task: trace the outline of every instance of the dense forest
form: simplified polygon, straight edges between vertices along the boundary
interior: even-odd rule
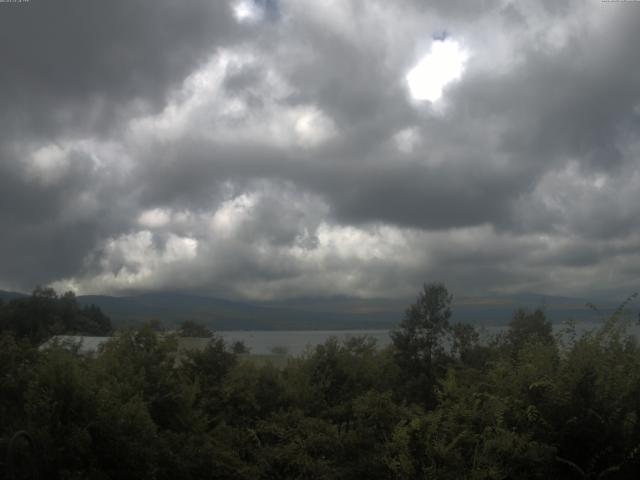
[[[92,305],[80,307],[73,292],[68,292],[60,296],[52,289],[37,287],[29,298],[17,298],[5,303],[0,298],[0,331],[10,331],[18,338],[28,339],[32,344],[38,344],[54,335],[64,334],[73,335],[109,335],[112,330],[110,319],[97,307]]]
[[[628,333],[623,305],[596,330],[578,336],[574,325],[568,321],[561,335],[555,335],[542,310],[515,312],[507,330],[485,342],[471,325],[450,324],[452,298],[443,284],[426,284],[392,335],[392,346],[380,350],[371,338],[332,339],[279,366],[237,351],[214,334],[206,350],[177,355],[177,334],[160,333],[153,325],[118,331],[95,357],[60,347],[38,350],[42,341],[56,333],[106,334],[111,328],[107,317],[94,307],[79,308],[72,294],[57,296],[54,291],[39,289],[28,299],[13,300],[0,306],[0,469],[7,478],[118,479],[432,479],[636,478],[640,468],[640,348],[636,338]],[[182,334],[200,331],[197,325],[186,324]]]

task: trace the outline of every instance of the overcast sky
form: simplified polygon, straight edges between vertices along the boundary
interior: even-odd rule
[[[84,293],[118,294],[151,290],[189,291],[229,298],[263,299],[344,294],[367,297],[412,297],[423,282],[443,281],[458,295],[524,291],[582,296],[632,293],[640,286],[640,3],[587,0],[446,0],[231,0],[32,0],[27,3],[0,3],[0,288],[27,291],[40,283]]]

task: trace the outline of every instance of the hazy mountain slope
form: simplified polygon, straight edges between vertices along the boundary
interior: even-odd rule
[[[196,320],[219,330],[226,329],[263,329],[267,330],[288,329],[340,329],[363,328],[389,328],[393,319],[387,315],[361,315],[348,313],[280,308],[273,306],[261,306],[206,297],[171,293],[155,293],[129,297],[79,296],[79,302],[83,304],[95,304],[111,317],[115,324],[135,323],[150,319],[159,319],[165,323],[175,325],[186,319]]]
[[[486,325],[504,325],[508,323],[516,309],[521,307],[529,309],[542,308],[552,322],[559,323],[568,319],[579,321],[596,321],[599,317],[588,305],[586,300],[574,298],[537,294],[525,293],[513,295],[454,298],[452,309],[452,321]],[[303,299],[269,303],[263,304],[274,308],[324,312],[339,312],[345,314],[369,316],[387,320],[391,322],[398,321],[403,317],[404,311],[415,299],[396,300],[374,299],[356,299],[344,297],[334,297],[322,299]],[[605,301],[596,303],[602,314],[611,314],[620,302]],[[637,306],[632,303],[629,310],[637,312]]]
[[[187,319],[194,320],[218,330],[307,330],[391,328],[403,318],[404,311],[414,299],[362,299],[345,297],[311,298],[259,303],[237,302],[202,296],[177,293],[149,293],[135,296],[117,297],[97,295],[79,296],[78,300],[81,305],[96,304],[112,319],[114,325],[136,324],[151,319],[157,319],[169,326],[174,326]],[[472,297],[463,297],[454,299],[452,320],[480,325],[506,325],[517,308],[543,308],[551,322],[558,323],[570,318],[579,321],[598,321],[598,316],[582,299],[536,294]],[[597,302],[598,307],[603,314],[609,314],[618,306],[619,302]],[[0,299],[6,301],[27,296],[21,293],[0,291]],[[638,307],[636,302],[629,306],[637,317]]]
[[[28,295],[22,293],[0,290],[0,299],[6,302],[14,299],[27,297]]]

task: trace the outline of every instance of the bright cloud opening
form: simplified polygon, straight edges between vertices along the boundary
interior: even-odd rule
[[[467,60],[469,56],[467,51],[462,48],[459,43],[451,39],[437,40],[432,45],[431,51],[424,57],[408,72],[406,79],[412,98],[420,101],[427,100],[431,102],[436,102],[442,97],[444,88],[450,83],[459,79],[462,75]]]
[[[335,134],[335,129],[332,122],[323,112],[311,107],[303,108],[298,115],[294,123],[294,128],[299,144],[309,147],[318,146]]]
[[[249,0],[242,0],[234,5],[233,12],[235,17],[238,22],[254,22],[260,20],[262,13],[258,7],[253,1]]]

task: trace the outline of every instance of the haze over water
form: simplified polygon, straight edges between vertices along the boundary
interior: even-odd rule
[[[261,355],[272,354],[274,348],[284,347],[287,353],[294,356],[303,354],[307,349],[323,343],[331,337],[335,337],[341,341],[354,337],[368,336],[374,338],[378,347],[383,348],[391,344],[390,330],[326,330],[322,331],[221,331],[217,333],[229,343],[240,340],[246,344],[252,354]],[[479,328],[481,339],[485,341],[505,330],[507,326],[488,326]],[[575,324],[578,338],[582,333],[595,329],[603,324],[600,322],[580,322]],[[566,339],[567,335],[565,334],[566,324],[556,324],[553,331]],[[640,326],[636,324],[631,324],[628,331],[640,337]]]

